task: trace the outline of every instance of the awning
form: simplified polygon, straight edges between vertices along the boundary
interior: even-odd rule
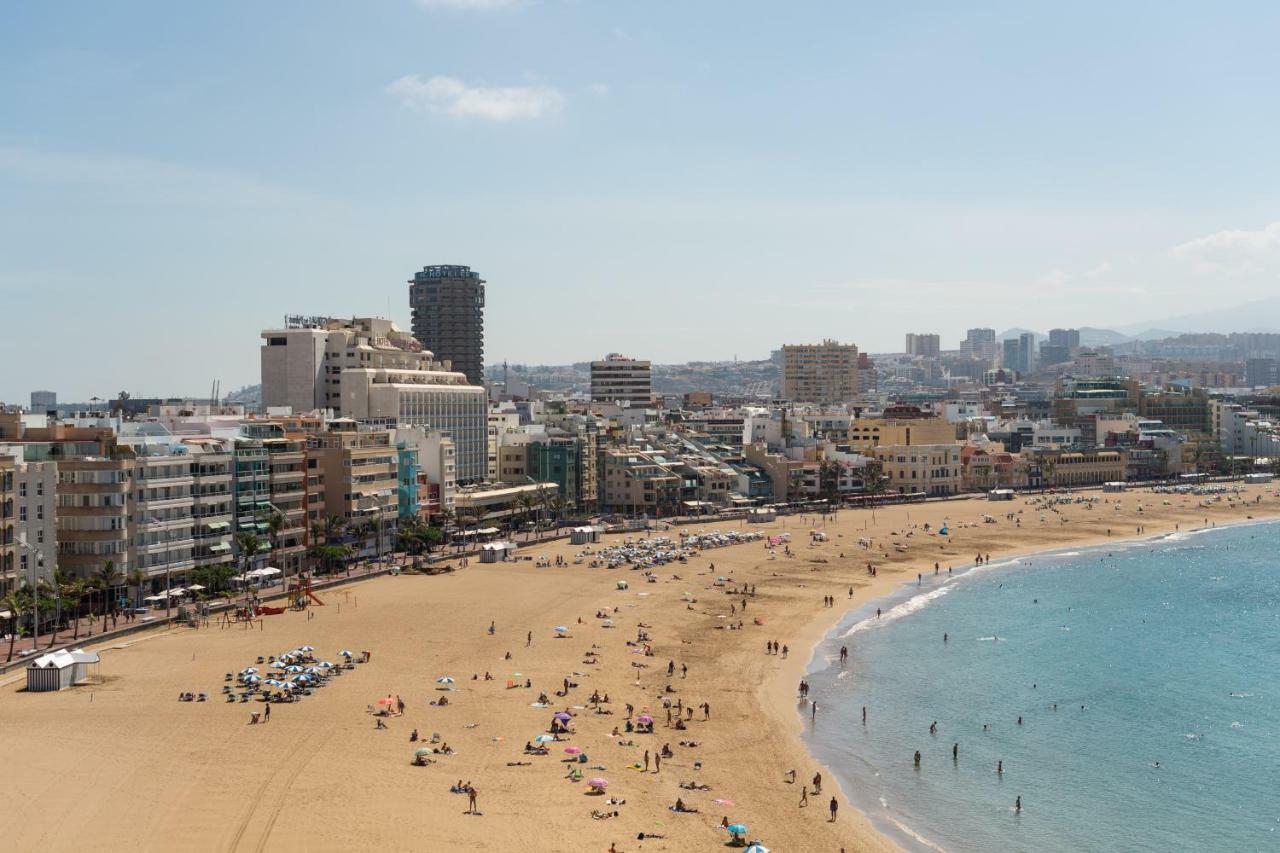
[[[215,531],[219,530],[230,529],[230,522],[218,521],[216,522],[210,522],[206,523],[206,527],[208,530]]]
[[[167,597],[163,595],[152,595],[144,598],[143,601],[149,602],[153,602],[164,601]]]
[[[191,592],[200,591],[205,590],[203,589],[207,588],[202,585],[194,584],[187,587],[187,591]]]
[[[274,567],[265,567],[265,568],[254,570],[248,573],[249,576],[265,577],[282,574],[282,570]]]
[[[209,546],[209,551],[216,553],[221,553],[231,551],[230,545],[226,543],[216,543],[216,544]]]

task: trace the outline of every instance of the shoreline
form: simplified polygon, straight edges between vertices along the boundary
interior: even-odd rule
[[[1099,492],[1070,494],[1099,498],[1094,510],[1066,504],[1047,523],[1027,500],[997,505],[975,496],[929,504],[840,510],[836,517],[788,516],[768,525],[720,524],[718,530],[790,535],[789,553],[756,542],[702,550],[687,562],[656,566],[652,583],[630,565],[610,570],[573,563],[583,548],[563,542],[531,544],[520,554],[569,560],[541,569],[533,560],[481,565],[434,576],[378,576],[326,594],[327,607],[269,617],[252,629],[159,631],[104,657],[105,684],[48,695],[0,689],[0,713],[12,722],[0,736],[0,748],[37,781],[14,791],[12,833],[18,847],[77,850],[91,837],[104,849],[159,848],[182,833],[200,850],[401,848],[436,843],[466,847],[519,845],[529,849],[707,850],[724,844],[721,815],[750,825],[749,836],[776,850],[892,850],[910,847],[846,796],[840,778],[811,754],[794,686],[814,668],[820,644],[856,610],[912,587],[908,576],[940,565],[966,566],[982,551],[995,563],[1025,555],[1127,541],[1117,532],[1143,526],[1151,539],[1194,524],[1280,517],[1280,492],[1245,486],[1241,496],[1205,508],[1200,498],[1136,492],[1105,497]],[[373,660],[297,705],[280,707],[269,730],[246,725],[245,708],[175,703],[179,690],[211,689],[256,656],[303,643],[331,654],[341,647],[373,649]],[[589,811],[604,805],[564,779],[560,754],[519,765],[520,746],[545,725],[545,711],[530,708],[530,693],[502,686],[515,669],[549,693],[568,672],[582,686],[555,705],[578,710],[574,742],[608,767],[609,795],[627,800],[614,820],[592,821]],[[608,730],[623,723],[623,702],[661,713],[663,697],[714,707],[710,720],[697,713],[684,733],[661,727],[628,750]],[[409,727],[441,735],[458,750],[433,768],[412,769],[407,760]],[[363,712],[372,699],[402,693],[410,710],[380,733]],[[477,781],[486,817],[467,816],[448,788],[459,776]],[[657,773],[629,772],[629,763],[668,740],[676,752]],[[631,632],[638,621],[652,625],[653,658],[635,658]],[[798,787],[819,768],[828,782],[807,808],[797,808]],[[319,839],[309,832],[315,812],[337,810],[348,819]],[[592,688],[611,693],[615,716],[596,716],[583,707]],[[458,677],[448,708],[430,708],[439,675]],[[702,813],[674,816],[667,806],[679,795]],[[983,515],[1019,511],[1023,523],[983,523]],[[51,808],[71,815],[53,829],[38,819]],[[789,645],[789,657],[763,654],[766,639]],[[689,664],[688,678],[666,676],[667,660]],[[924,532],[922,523],[947,520],[950,537]],[[834,791],[841,806],[837,821],[828,821],[826,801]],[[713,794],[677,787],[677,781],[710,784]],[[554,640],[553,625],[573,626],[572,639]],[[594,551],[624,543],[625,535],[609,535]],[[614,611],[617,629],[601,624],[601,610]],[[466,676],[488,670],[498,677],[491,683]],[[759,594],[727,594],[746,583]],[[744,601],[752,612],[733,616],[733,606]],[[379,779],[376,785],[347,785],[355,778]],[[582,659],[588,646],[601,656],[597,662]],[[874,578],[863,569],[869,559],[880,568]],[[666,836],[636,842],[637,831]],[[676,746],[680,737],[698,740],[697,747]],[[797,770],[796,786],[783,781],[790,768]],[[650,535],[678,537],[676,528]]]
[[[791,685],[831,668],[832,661],[823,651],[824,646],[839,639],[836,632],[847,624],[846,631],[869,619],[875,607],[885,605],[884,612],[946,586],[949,581],[959,581],[985,566],[970,562],[923,591],[895,572],[892,576],[898,583],[876,593],[856,594],[834,619],[815,618],[802,635],[809,650],[803,666],[783,668],[773,686],[776,701],[790,704],[796,734],[808,758],[824,775],[824,780],[831,779],[843,800],[869,822],[880,836],[900,850],[945,853],[946,849],[908,826],[887,815],[876,815],[871,804],[849,796],[843,775],[816,754],[810,741],[804,713],[807,704],[796,699],[784,676],[794,674]],[[1166,526],[1154,532],[1120,538],[1095,536],[1087,541],[1000,555],[992,570],[1034,569],[1021,561],[1033,558],[1072,557],[1104,551],[1108,545],[1126,547],[1168,541],[1179,534],[1189,537],[1212,532],[1251,526],[1280,524],[1280,508],[1269,508],[1265,517],[1254,517],[1183,530]],[[867,615],[848,621],[860,612]]]

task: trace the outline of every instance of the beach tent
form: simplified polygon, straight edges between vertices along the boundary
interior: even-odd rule
[[[988,501],[1012,501],[1014,498],[1014,492],[1010,489],[995,489],[988,492]]]
[[[41,656],[27,666],[27,688],[29,692],[43,692],[58,691],[73,686],[75,675],[75,659],[72,654],[64,650],[58,650]]]
[[[752,524],[772,522],[776,520],[777,515],[775,510],[771,508],[758,508],[750,511],[747,516],[747,522]]]

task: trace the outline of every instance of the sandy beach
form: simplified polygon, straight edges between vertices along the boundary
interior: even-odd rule
[[[686,562],[656,566],[650,583],[640,570],[574,565],[584,547],[559,542],[520,548],[520,554],[567,562],[540,568],[532,561],[468,566],[446,575],[380,577],[326,593],[323,605],[236,625],[158,631],[101,647],[103,683],[55,693],[27,694],[20,672],[0,687],[0,750],[9,769],[7,844],[15,850],[315,850],[508,849],[609,851],[719,849],[729,840],[722,817],[776,851],[886,850],[894,847],[838,794],[839,816],[829,821],[834,781],[804,750],[796,689],[818,641],[853,607],[889,593],[923,572],[969,565],[977,553],[998,557],[1280,516],[1275,487],[1252,487],[1218,501],[1133,490],[1123,494],[1071,493],[1100,500],[1041,509],[1025,498],[1003,503],[974,498],[930,504],[841,511],[835,519],[791,516],[767,525],[700,525],[682,529],[790,534],[790,554],[759,541],[703,551]],[[270,723],[248,724],[261,704],[224,701],[225,675],[305,643],[319,660],[337,660],[342,648],[372,655],[300,702],[272,706]],[[548,756],[523,754],[559,710],[572,714],[567,741],[548,743]],[[413,767],[414,728],[427,741],[436,733],[454,752]],[[378,728],[368,708],[386,695],[402,697],[406,710]],[[626,733],[627,704],[654,717],[654,734]],[[603,795],[566,777],[572,767],[609,780]],[[682,731],[668,726],[664,698],[692,710]],[[801,785],[821,770],[824,790],[799,809]],[[474,784],[478,814],[468,814],[468,796],[449,792],[458,781]],[[183,691],[208,693],[209,702],[178,702]],[[765,654],[769,640],[788,646],[788,656]],[[673,754],[655,771],[652,759],[666,744]],[[637,642],[638,624],[645,624],[651,656]],[[678,796],[697,814],[670,811]],[[610,536],[593,551],[620,544],[626,537]],[[568,746],[588,755],[583,764],[563,751]],[[607,694],[610,702],[591,705],[592,693]],[[531,707],[545,691],[548,707]]]

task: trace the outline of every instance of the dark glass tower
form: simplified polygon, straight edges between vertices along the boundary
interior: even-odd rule
[[[483,319],[485,300],[485,281],[467,266],[451,265],[426,266],[409,281],[413,336],[439,359],[451,362],[452,370],[464,373],[472,385],[483,385],[483,370],[484,346]]]

